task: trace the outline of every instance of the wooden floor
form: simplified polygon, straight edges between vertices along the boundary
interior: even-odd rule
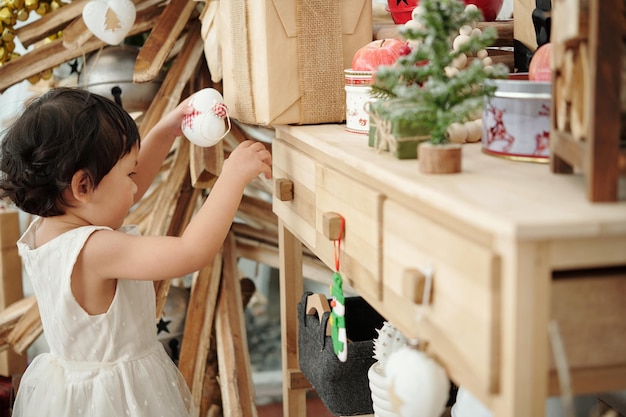
[[[325,407],[321,400],[317,397],[307,398],[307,417],[334,417]],[[274,403],[270,404],[257,406],[258,417],[282,417],[282,403]]]

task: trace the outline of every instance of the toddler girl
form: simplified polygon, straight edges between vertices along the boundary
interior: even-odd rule
[[[158,172],[176,137],[181,135],[181,120],[190,110],[187,99],[157,123],[141,142],[135,122],[120,106],[105,98],[81,89],[55,88],[29,103],[23,113],[5,133],[0,146],[0,196],[7,197],[24,211],[37,216],[18,242],[19,251],[36,296],[50,352],[38,355],[28,367],[21,381],[14,408],[14,417],[123,417],[178,417],[192,415],[193,405],[189,391],[178,370],[158,341],[155,326],[155,293],[152,281],[184,276],[209,264],[221,246],[229,230],[246,185],[259,174],[271,177],[271,155],[261,142],[242,142],[224,163],[222,172],[201,208],[180,237],[162,236],[139,236],[134,229],[121,226],[129,209],[145,192]]]

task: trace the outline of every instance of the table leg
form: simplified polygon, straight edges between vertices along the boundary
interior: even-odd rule
[[[298,329],[297,306],[303,291],[302,256],[302,243],[285,227],[283,222],[279,220],[278,226],[279,242],[280,286],[281,344],[282,348],[283,396],[283,417],[306,417],[306,389],[292,386],[293,375],[300,375],[298,359]]]
[[[500,393],[496,398],[494,404],[494,415],[513,417],[544,417],[548,383],[548,358],[551,353],[548,336],[548,326],[550,307],[551,275],[549,264],[549,249],[548,244],[527,243],[510,247],[511,255],[506,257],[512,261],[503,266],[502,289],[502,299],[501,366]]]

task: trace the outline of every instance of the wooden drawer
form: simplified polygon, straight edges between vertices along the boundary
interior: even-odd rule
[[[314,248],[316,240],[315,221],[315,197],[316,163],[311,157],[295,149],[282,140],[274,140],[272,144],[273,174],[274,182],[273,211],[302,242],[310,248]],[[292,196],[279,196],[279,190],[281,182],[292,186]]]
[[[459,234],[388,199],[384,204],[383,227],[383,284],[383,302],[388,313],[387,318],[409,337],[427,341],[429,347],[445,365],[450,376],[457,382],[471,388],[474,393],[484,398],[498,391],[500,321],[500,278],[499,257],[488,248],[478,244]],[[432,290],[430,306],[421,308],[422,297],[415,290],[415,271],[432,270]]]
[[[626,267],[619,268],[585,271],[568,271],[555,274],[551,294],[551,318],[557,325],[563,345],[573,387],[580,393],[588,393],[609,391],[618,386],[626,388],[626,323],[624,319],[626,315]],[[555,367],[555,361],[552,348],[549,352],[550,371],[550,393],[558,396],[560,387]],[[602,370],[594,375],[593,369]]]
[[[317,163],[304,153],[292,147],[283,141],[277,139],[273,144],[273,158],[276,162],[273,167],[275,184],[285,180],[290,181],[293,185],[293,199],[284,201],[275,194],[273,200],[273,210],[289,229],[331,269],[335,269],[335,244],[325,227],[325,216],[337,214],[344,218],[344,233],[341,244],[340,270],[345,280],[361,295],[371,300],[380,300],[382,283],[381,276],[381,223],[383,195],[359,182],[321,163]]]

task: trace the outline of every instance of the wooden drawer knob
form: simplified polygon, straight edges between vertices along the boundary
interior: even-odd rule
[[[324,236],[330,240],[337,240],[340,238],[342,230],[342,217],[340,214],[333,212],[323,213],[323,224],[322,224]]]
[[[293,181],[285,178],[279,178],[275,179],[274,186],[274,195],[281,201],[292,201],[294,198],[293,185]]]
[[[421,271],[415,268],[411,268],[404,271],[403,276],[403,294],[415,304],[429,304],[432,299],[432,285],[427,285],[427,276]],[[425,298],[425,292],[428,291],[428,293]]]

